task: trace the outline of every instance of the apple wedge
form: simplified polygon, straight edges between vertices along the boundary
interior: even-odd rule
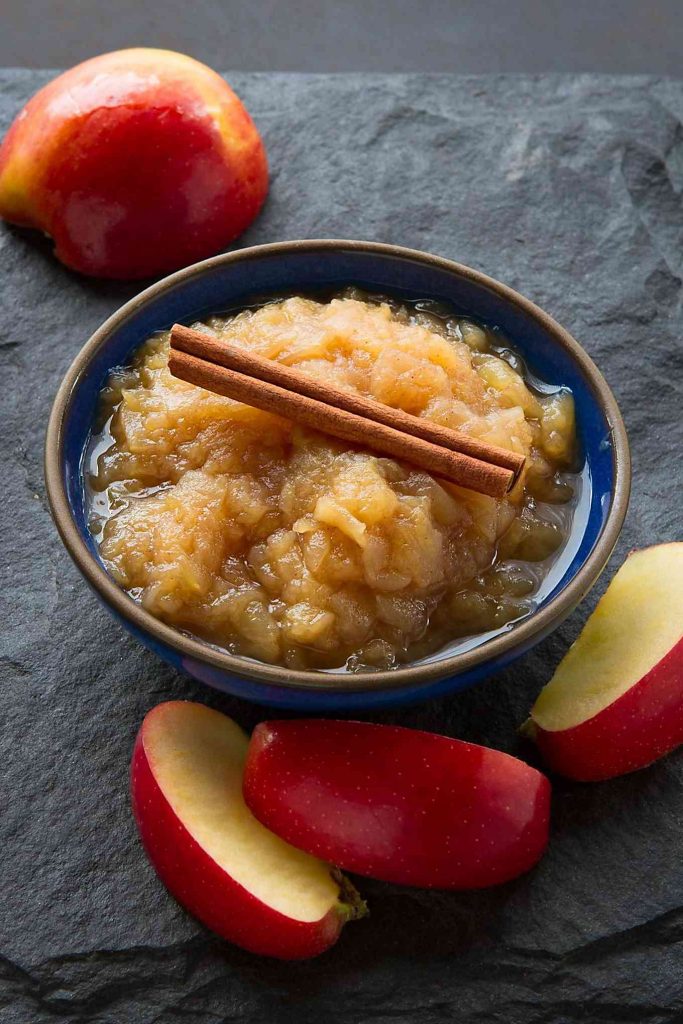
[[[549,766],[562,775],[581,781],[601,780],[627,773],[648,765],[683,742],[683,543],[668,543],[632,552],[619,570],[579,636],[536,701],[524,731],[535,740]]]
[[[532,867],[544,852],[548,837],[550,785],[542,774],[515,758],[495,750],[417,730],[349,721],[291,721],[262,722],[253,733],[244,773],[244,798],[258,819],[290,843],[358,873],[391,882],[431,888],[478,888],[507,881]]]
[[[288,845],[261,825],[246,807],[242,795],[242,772],[249,739],[234,722],[221,713],[195,703],[178,701],[161,704],[148,713],[137,735],[131,767],[132,808],[146,852],[161,879],[180,903],[214,932],[252,952],[284,959],[300,959],[315,956],[334,944],[345,921],[362,913],[363,906],[352,886],[326,864]]]

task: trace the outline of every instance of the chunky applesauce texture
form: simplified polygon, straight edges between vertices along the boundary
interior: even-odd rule
[[[137,602],[162,621],[243,656],[296,668],[386,669],[431,654],[459,638],[486,633],[525,617],[570,529],[576,485],[574,403],[569,390],[533,379],[501,333],[427,301],[404,304],[349,289],[329,300],[292,296],[193,325],[198,329],[327,381],[527,456],[525,476],[505,500],[494,500],[435,478],[411,466],[352,446],[176,379],[168,372],[169,333],[152,336],[139,350],[131,366],[113,371],[103,392],[101,418],[89,456],[90,525],[110,574]]]

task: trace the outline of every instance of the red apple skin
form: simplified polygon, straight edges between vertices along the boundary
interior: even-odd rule
[[[529,870],[543,854],[548,842],[550,784],[544,775],[515,758],[495,750],[417,730],[349,721],[293,720],[261,723],[254,731],[247,756],[243,783],[245,802],[260,821],[291,844],[339,865],[347,870],[394,883],[431,888],[460,889],[479,888],[505,882]]]
[[[154,49],[129,49],[95,57],[64,73],[37,92],[15,119],[0,149],[0,216],[14,223],[39,229],[54,238],[57,258],[74,270],[101,277],[135,279],[161,274],[204,258],[224,248],[252,222],[266,197],[268,182],[267,158],[261,139],[243,104],[219,75],[185,55]]]
[[[266,906],[226,874],[192,837],[171,807],[154,777],[145,750],[143,724],[136,740],[131,766],[131,789],[133,812],[145,850],[158,875],[177,900],[206,926],[223,938],[257,954],[288,960],[304,959],[319,955],[335,943],[346,918],[332,909],[322,921],[309,923],[295,921]]]
[[[559,774],[578,781],[600,781],[631,772],[645,767],[683,743],[683,638],[646,675],[610,705],[583,723],[565,730],[547,731],[531,720],[529,729],[547,765]]]

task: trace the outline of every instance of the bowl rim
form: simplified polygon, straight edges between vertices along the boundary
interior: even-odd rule
[[[48,422],[45,443],[45,478],[48,501],[55,524],[68,553],[95,592],[120,616],[138,630],[183,655],[221,671],[268,686],[329,692],[401,690],[464,674],[485,662],[509,658],[516,649],[524,650],[538,634],[545,635],[574,608],[596,582],[616,544],[627,511],[631,481],[631,459],[625,426],[613,393],[593,360],[569,333],[537,305],[507,285],[479,271],[447,258],[393,244],[345,239],[308,239],[261,244],[221,254],[177,271],[152,284],[121,306],[92,334],[71,363],[56,394]],[[215,267],[272,256],[335,251],[357,251],[413,261],[437,267],[493,291],[532,318],[569,354],[582,370],[609,423],[614,480],[609,511],[591,553],[562,591],[510,630],[496,636],[477,647],[424,664],[411,664],[388,670],[350,673],[295,669],[264,663],[222,650],[169,626],[141,607],[119,587],[91,553],[76,524],[67,495],[62,469],[64,461],[64,428],[80,379],[85,376],[93,356],[104,346],[109,336],[145,305],[188,279],[200,276]]]

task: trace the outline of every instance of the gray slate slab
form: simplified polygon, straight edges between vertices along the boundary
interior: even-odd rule
[[[658,1024],[683,1020],[683,752],[629,778],[594,786],[555,782],[553,846],[533,874],[496,890],[465,894],[424,893],[363,881],[372,916],[346,929],[337,947],[318,961],[292,965],[265,961],[216,940],[179,908],[158,883],[139,846],[128,805],[127,772],[133,738],[143,714],[158,701],[181,697],[206,701],[251,727],[265,712],[200,687],[170,671],[120,630],[91,595],[60,545],[46,508],[41,462],[45,421],[60,377],[87,336],[138,286],[87,280],[65,270],[51,257],[49,243],[26,233],[2,227],[0,305],[2,520],[2,691],[0,853],[0,1019],[8,1024],[66,1021],[106,1024],[265,1024],[367,1024],[638,1022]],[[518,751],[517,727],[620,560],[631,547],[682,537],[683,365],[681,281],[683,266],[683,86],[673,81],[597,77],[316,76],[237,74],[230,76],[265,136],[274,174],[267,208],[242,243],[320,236],[376,239],[423,248],[483,269],[532,297],[571,330],[600,365],[623,407],[634,453],[634,497],[617,556],[594,594],[556,633],[518,664],[465,694],[430,704],[372,716]],[[44,72],[0,72],[0,129],[4,131],[23,102],[51,76]]]

